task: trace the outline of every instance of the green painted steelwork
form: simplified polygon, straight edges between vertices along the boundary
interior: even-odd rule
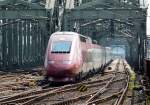
[[[46,12],[46,9],[22,9],[18,10],[12,9],[14,10],[8,10],[0,9],[0,19],[32,19],[30,18],[35,19],[42,19],[40,20],[45,19],[46,20],[50,18],[48,16],[47,18],[47,13],[48,9]]]
[[[60,3],[57,1],[54,6],[51,10],[46,10],[45,7],[40,5],[40,3],[31,3],[30,1],[20,0],[0,0],[0,69],[14,68],[23,67],[29,67],[38,65],[43,64],[45,49],[48,40],[51,33],[57,30],[70,31],[77,31],[82,34],[86,35],[98,40],[100,44],[102,39],[104,43],[107,42],[107,38],[113,39],[118,37],[126,41],[127,49],[128,49],[126,53],[130,53],[130,56],[134,59],[132,60],[136,60],[138,65],[138,59],[142,58],[142,53],[143,49],[142,48],[143,44],[144,34],[142,29],[140,29],[140,25],[142,21],[145,21],[145,17],[146,11],[139,8],[138,0],[129,0],[126,2],[123,0],[83,0],[83,5],[82,3],[78,6],[76,5],[74,9],[65,10],[65,0],[63,0],[64,4]],[[136,50],[140,58],[133,57],[134,52],[134,48],[141,50]],[[138,38],[140,39],[140,43],[138,43]],[[132,46],[129,49],[129,44]],[[105,44],[106,46],[109,42]]]
[[[58,9],[57,2],[53,12],[53,14],[51,10],[45,9],[45,5],[40,5],[40,3],[31,3],[30,1],[20,0],[0,0],[0,70],[4,69],[4,70],[8,69],[23,68],[27,68],[32,66],[43,65],[45,53],[46,48],[49,37],[51,33],[56,31],[56,26],[58,26]]]
[[[44,7],[44,5],[37,4],[35,3],[31,3],[30,0],[29,1],[25,0],[0,0],[0,7],[6,7],[10,8],[11,7],[16,8],[20,7],[23,8],[21,7],[25,8],[25,7],[29,9],[29,8],[32,9],[30,8],[35,9],[43,9]]]
[[[35,66],[43,64],[44,57],[45,53],[46,46],[48,39],[45,39],[45,36],[47,36],[47,33],[43,31],[43,30],[39,23],[40,23],[40,20],[24,19],[15,20],[9,19],[5,19],[0,21],[1,22],[0,29],[0,37],[2,42],[0,44],[0,48],[2,52],[2,54],[0,51],[0,69],[7,69],[28,67]]]
[[[146,15],[142,13],[145,13],[141,10],[143,9],[134,9],[128,8],[130,9],[124,8],[126,9],[122,8],[106,8],[108,9],[104,8],[99,8],[95,9],[78,9],[66,10],[66,12],[67,14],[65,15],[69,15],[71,19],[98,19],[96,18],[103,19],[123,19],[125,20],[129,18],[134,19],[138,19],[142,18],[142,20],[144,15]]]
[[[142,63],[144,49],[144,45],[143,43],[145,34],[143,29],[145,29],[146,28],[141,28],[142,22],[144,25],[146,20],[145,17],[146,11],[139,8],[115,8],[117,7],[111,8],[103,8],[99,7],[95,8],[87,8],[85,9],[77,8],[70,10],[66,10],[66,13],[64,17],[64,30],[67,31],[76,31],[80,33],[91,37],[94,39],[98,40],[99,43],[105,46],[109,46],[112,44],[118,44],[122,42],[117,43],[112,43],[106,39],[110,39],[115,41],[118,41],[114,39],[120,38],[124,41],[123,45],[127,46],[126,49],[126,58],[130,63],[130,64],[138,70],[138,69],[142,69],[143,64]],[[140,39],[140,44],[139,42]]]
[[[126,0],[82,0],[82,4],[81,5],[76,7],[77,9],[81,9],[96,8],[98,7],[103,8],[111,8],[109,7],[114,8],[118,7],[123,8],[137,8],[138,7],[140,2],[135,0],[134,1],[132,0],[124,1]]]

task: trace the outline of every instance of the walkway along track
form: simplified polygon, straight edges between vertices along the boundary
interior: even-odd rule
[[[108,77],[104,79],[99,78],[98,80],[92,81],[86,81],[82,83],[80,83],[69,85],[53,88],[44,89],[40,90],[37,91],[37,90],[27,92],[0,100],[0,104],[2,105],[6,105],[11,103],[14,104],[30,105],[34,103],[36,104],[34,105],[40,104],[38,105],[45,103],[52,105],[68,105],[72,104],[76,105],[79,104],[84,103],[87,105],[91,105],[94,103],[102,103],[109,99],[113,99],[111,98],[113,97],[115,101],[115,105],[120,105],[116,103],[120,103],[127,89],[128,85],[128,79],[129,77],[126,72],[121,73],[121,72],[118,71],[121,61],[118,61],[118,64],[116,65],[116,69],[115,73],[111,74],[110,77]],[[87,91],[85,92],[79,92],[77,89],[81,84],[86,86],[87,87]],[[110,94],[110,92],[113,90],[111,89],[111,88],[117,84],[125,84],[123,86],[118,89],[112,91],[115,91]],[[105,95],[108,94],[110,95]],[[62,98],[63,95],[63,100]],[[72,98],[69,97],[71,96]],[[102,96],[103,95],[105,96]]]

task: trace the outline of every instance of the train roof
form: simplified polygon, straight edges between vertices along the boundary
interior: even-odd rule
[[[75,32],[63,31],[59,31],[52,34],[53,35],[58,35],[62,34],[73,35],[73,34],[76,35],[74,34],[78,35],[79,35],[79,34]]]
[[[78,35],[85,38],[90,39],[90,37],[85,36],[75,32],[64,31],[62,32],[56,32],[51,35],[58,35],[62,34],[63,36],[63,34],[72,35]]]
[[[92,39],[91,38],[80,34],[75,32],[65,31],[60,31],[62,32],[58,31],[60,32],[56,32],[52,34],[52,36],[55,35],[71,35],[80,37],[81,40],[86,40],[87,38],[87,42],[91,43],[96,44],[98,43],[96,42],[97,43],[93,43]]]

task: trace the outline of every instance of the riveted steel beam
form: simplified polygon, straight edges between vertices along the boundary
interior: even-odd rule
[[[6,10],[0,9],[0,19],[48,19],[47,14],[47,13],[46,9],[24,9],[20,10],[22,9],[18,10]]]
[[[106,5],[106,0],[93,0],[93,1],[81,4],[81,5],[76,7],[76,9],[81,9],[92,8],[98,5],[102,7],[112,7],[108,5]],[[111,3],[111,2],[112,1],[108,2]]]
[[[0,7],[12,7],[16,8],[17,6],[22,5],[23,8],[27,8],[26,7],[34,9],[44,9],[45,7],[44,6],[46,5],[42,5],[37,3],[32,3],[32,1],[18,0],[0,0]]]
[[[138,7],[138,2],[135,3],[134,1],[134,3],[130,1],[127,1],[127,2],[123,0],[93,0],[90,2],[84,3],[79,6],[76,7],[76,9],[82,9],[91,8],[102,7],[106,8],[113,7],[114,8],[115,7],[130,8],[137,8]],[[136,3],[137,5],[135,5]]]
[[[17,1],[15,0],[0,0],[0,5],[5,5],[9,4],[14,3]]]
[[[66,14],[67,16],[68,17],[73,20],[76,19],[99,19],[97,18],[106,19],[124,19],[122,20],[130,18],[131,19],[143,19],[145,16],[144,12],[145,13],[147,12],[140,10],[142,9],[135,9],[127,8],[129,9],[113,8],[104,9],[102,8],[99,8],[95,9],[74,9],[66,11],[68,13]]]

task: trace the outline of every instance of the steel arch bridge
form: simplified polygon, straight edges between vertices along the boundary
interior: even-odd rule
[[[126,46],[127,51],[125,52],[131,55],[126,57],[130,62],[134,64],[143,65],[142,61],[144,57],[146,52],[144,48],[146,41],[145,25],[146,19],[146,9],[140,8],[139,0],[125,0],[127,1],[121,0],[1,0],[0,3],[0,69],[6,69],[35,66],[43,64],[44,55],[47,42],[48,38],[49,38],[50,34],[56,31],[75,31],[80,33],[91,37],[96,40],[101,44],[105,46],[110,46],[111,44],[116,45],[122,45]],[[110,39],[115,41],[111,43],[108,43]]]

